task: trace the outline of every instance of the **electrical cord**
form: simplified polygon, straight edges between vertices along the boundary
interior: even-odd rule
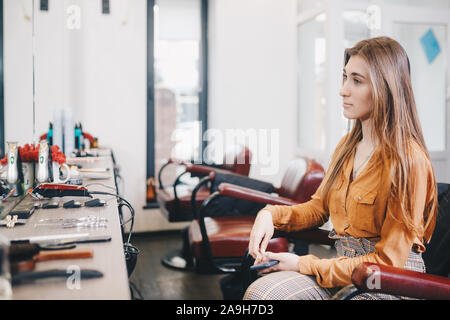
[[[117,183],[117,189],[119,192],[119,187],[121,188],[119,193],[124,193],[125,191],[125,180],[121,177],[123,176],[118,175],[117,178],[118,182]]]
[[[131,236],[133,231],[134,223],[135,212],[133,208],[129,202],[118,194],[111,193],[107,192],[97,191],[93,191],[88,194],[110,195],[115,197],[121,200],[121,204],[120,202],[118,207],[125,206],[130,210],[131,217],[125,222],[120,223],[122,226],[127,223],[131,221],[131,223],[127,242],[123,243],[125,258],[127,262],[127,267],[129,276],[134,269],[136,262],[136,257],[140,252],[138,248],[131,244]]]
[[[144,300],[142,294],[134,282],[130,281],[129,282],[132,299],[133,300]],[[137,293],[137,297],[136,295],[135,293]]]
[[[117,198],[115,197],[111,197],[103,200],[105,201],[105,202],[109,204],[110,201],[115,200],[117,201]]]
[[[106,185],[101,183],[88,183],[90,184],[85,184],[87,185],[83,186],[87,188],[88,186],[97,185],[102,186],[108,189],[110,189],[116,191],[116,188],[109,186]]]
[[[134,217],[131,217],[126,221],[124,223],[123,218],[123,217],[121,214],[121,226],[123,226],[130,222],[133,218]],[[130,209],[125,203],[121,203],[120,202],[119,207],[121,210],[122,206],[126,206],[130,211]]]
[[[90,186],[101,186],[107,189],[108,189],[112,190],[116,192],[117,191],[115,187],[112,187],[102,183],[96,182],[94,183],[90,183],[83,186],[86,188],[87,188]],[[104,200],[108,203],[110,200],[117,199],[116,194],[110,198]],[[131,220],[129,219],[126,223],[120,224],[122,225],[127,223]],[[119,204],[120,209],[122,206],[122,204]],[[95,191],[90,192],[91,193]],[[119,191],[118,194],[120,193]],[[121,214],[121,211],[120,212]],[[122,219],[122,216],[121,217]]]
[[[125,199],[119,195],[117,194],[107,192],[99,191],[91,191],[93,192],[89,192],[89,194],[109,195],[120,199],[123,203],[122,205],[126,206],[130,211],[131,217],[126,223],[131,222],[128,238],[127,243],[131,245],[130,243],[131,237],[133,230],[134,226],[134,222],[135,212],[133,208],[129,202]]]

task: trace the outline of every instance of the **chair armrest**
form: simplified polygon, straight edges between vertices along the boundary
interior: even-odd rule
[[[186,166],[190,164],[184,160],[173,158],[169,158],[165,164],[161,166],[161,167],[158,173],[158,179],[159,189],[163,189],[165,187],[162,182],[162,173],[165,168],[170,165],[173,164]]]
[[[167,162],[169,163],[173,163],[181,165],[186,165],[190,164],[190,162],[186,160],[174,158],[169,158]]]
[[[291,199],[277,196],[263,192],[235,185],[228,183],[221,183],[218,187],[219,194],[224,196],[246,200],[262,203],[274,205],[294,205],[299,203]]]
[[[354,285],[363,292],[376,292],[410,297],[414,298],[431,299],[450,299],[450,278],[443,277],[430,274],[422,273],[374,263],[365,262],[357,266],[354,270],[351,278]]]
[[[268,204],[275,205],[295,205],[299,203],[291,199],[277,196],[259,191],[227,183],[221,183],[218,188],[219,195]],[[323,244],[333,246],[335,241],[328,237],[329,231],[317,228],[313,229],[291,232],[275,231],[274,237],[284,237],[293,240],[303,240],[312,243]]]
[[[228,174],[232,173],[228,170],[218,168],[204,165],[194,164],[187,164],[185,169],[186,171],[194,174],[207,175],[211,173],[212,172],[218,172]]]

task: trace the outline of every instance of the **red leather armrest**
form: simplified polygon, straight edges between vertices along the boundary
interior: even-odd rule
[[[299,203],[288,198],[281,197],[258,191],[252,189],[239,186],[227,183],[221,183],[218,188],[218,191],[221,195],[246,200],[262,203],[274,205],[294,205]]]
[[[218,188],[219,194],[235,198],[273,205],[295,205],[299,203],[291,199],[277,196],[247,188],[227,183],[221,183]],[[333,245],[335,241],[328,237],[329,231],[316,228],[316,229],[305,230],[293,232],[289,232],[275,231],[274,237],[283,237],[291,239],[302,240],[312,243],[324,244],[329,245]]]
[[[181,165],[189,165],[190,163],[188,161],[180,159],[173,158],[169,158],[167,162],[169,163],[173,163]]]
[[[186,171],[188,172],[195,173],[199,174],[206,175],[210,174],[212,172],[218,172],[227,174],[231,174],[231,172],[227,170],[201,165],[191,164],[187,164],[186,167]]]
[[[357,266],[354,270],[351,277],[353,284],[361,290],[371,292],[380,292],[388,294],[405,296],[414,298],[431,299],[450,299],[450,278],[412,271],[394,267],[372,263],[365,262]]]

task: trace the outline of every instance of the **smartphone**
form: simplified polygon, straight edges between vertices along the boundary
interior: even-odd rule
[[[250,270],[260,270],[268,268],[273,266],[279,263],[279,260],[268,260],[270,261],[261,264],[250,266]]]

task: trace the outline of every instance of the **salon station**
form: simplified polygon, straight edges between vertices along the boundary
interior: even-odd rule
[[[319,263],[293,270],[327,282],[317,284],[335,289],[320,298],[345,300],[360,295],[376,293],[381,297],[408,297],[416,299],[450,299],[450,216],[449,209],[450,157],[449,64],[450,0],[0,0],[0,300],[232,300],[255,299],[251,293],[266,275],[265,271],[288,272],[282,253],[327,260],[342,257],[342,236],[365,237],[377,258],[353,266],[341,282],[334,281],[338,273],[322,275]],[[330,177],[337,180],[329,187],[331,199],[341,199],[332,192],[345,189],[341,211],[349,213],[353,203],[362,210],[380,203],[384,191],[372,192],[378,183],[355,184],[377,166],[370,166],[382,141],[356,145],[353,169],[346,170],[350,183],[333,170],[344,136],[351,135],[365,118],[354,112],[365,80],[375,82],[372,71],[358,79],[360,53],[352,53],[365,38],[393,39],[408,55],[408,76],[414,95],[417,118],[433,177],[425,183],[436,205],[423,208],[438,212],[432,237],[418,244],[425,272],[409,271],[382,263],[396,260],[387,254],[387,227],[375,217],[373,222],[356,222],[350,214],[341,220],[331,205],[326,219],[319,218],[296,230],[305,220],[281,217],[282,208],[314,202]],[[264,213],[271,212],[272,229],[257,239]],[[259,252],[282,255],[260,261]],[[367,285],[375,274],[382,285]],[[278,299],[297,299],[294,292]],[[386,101],[398,101],[393,93]],[[410,128],[401,123],[396,128]]]

